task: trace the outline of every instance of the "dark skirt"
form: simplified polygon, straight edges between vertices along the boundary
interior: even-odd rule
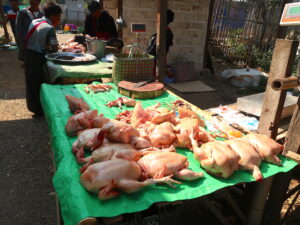
[[[46,62],[46,60],[43,54],[33,51],[29,50],[25,50],[25,74],[26,94],[26,98],[27,106],[28,110],[38,115],[39,115],[43,114],[42,105],[41,107],[40,98],[40,92],[41,84],[44,83],[44,66]]]

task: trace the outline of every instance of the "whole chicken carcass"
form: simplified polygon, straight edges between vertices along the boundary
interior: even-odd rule
[[[112,159],[116,159],[116,158],[129,160],[130,161],[136,161],[142,157],[143,153],[142,151],[138,151],[130,145],[129,144],[117,143],[108,143],[106,144],[101,146],[96,149],[92,152],[92,157],[94,162],[98,162],[105,161]]]
[[[150,113],[151,117],[151,122],[156,124],[160,124],[164,122],[167,122],[176,123],[175,116],[175,111],[170,111],[166,108],[160,107],[162,108],[158,108],[156,111],[152,111],[152,116]]]
[[[148,135],[150,141],[153,146],[159,148],[163,148],[168,147],[173,143],[176,138],[175,132],[177,131],[176,127],[171,123],[169,122],[165,122],[158,125],[154,125],[154,127],[150,132]]]
[[[193,138],[200,142],[205,143],[209,141],[213,141],[214,140],[209,134],[202,126],[202,121],[197,118],[182,118],[184,119],[180,119],[178,124],[176,126],[177,131],[178,129],[178,133],[176,135],[176,147],[183,148],[191,148],[191,139],[190,135],[193,134]]]
[[[210,142],[204,144],[199,148],[195,140],[193,140],[193,150],[195,159],[200,162],[201,167],[202,167],[209,173],[218,177],[227,178],[231,175],[238,169],[238,162],[240,158],[239,155],[232,150],[224,143],[220,141],[216,141]]]
[[[278,155],[282,152],[283,148],[284,147],[272,139],[265,135],[251,133],[247,135],[242,138],[246,141],[256,149],[264,160],[271,163],[278,165],[281,165],[281,160],[276,156]]]
[[[110,141],[115,142],[128,144],[133,137],[139,137],[139,131],[134,128],[130,125],[121,121],[113,120],[100,116],[99,116],[94,119],[93,118],[92,124],[94,128],[101,128],[106,132],[105,137],[107,137]]]
[[[142,151],[138,151],[130,145],[129,144],[117,143],[106,143],[97,148],[93,151],[91,156],[84,159],[82,160],[86,162],[86,163],[80,170],[80,172],[84,171],[90,165],[96,162],[100,162],[119,158],[119,159],[123,159],[131,161],[136,161],[140,159],[145,153]]]
[[[197,173],[189,169],[188,168],[188,162],[186,157],[175,152],[155,152],[144,155],[137,163],[143,168],[147,175],[153,178],[161,178],[167,176],[174,175],[174,177],[183,180],[195,180],[199,178],[203,177],[203,173]]]
[[[75,136],[82,131],[86,129],[92,128],[92,123],[91,121],[97,116],[98,112],[97,110],[91,110],[83,112],[74,115],[69,118],[65,127],[65,130],[68,136]]]
[[[143,149],[147,148],[152,147],[152,144],[146,139],[147,138],[134,136],[130,138],[129,144],[135,148],[138,149]]]
[[[104,139],[104,132],[99,128],[93,128],[95,129],[90,129],[86,130],[79,134],[78,138],[76,140],[73,144],[72,147],[72,151],[75,155],[78,162],[81,163],[85,163],[86,161],[84,158],[84,149],[92,150],[92,151],[98,147],[103,143]]]
[[[144,181],[139,181],[142,176],[142,169],[136,162],[119,159],[114,159],[106,161],[93,164],[88,167],[82,174],[80,178],[81,184],[89,191],[98,194],[98,198],[101,200],[105,200],[113,198],[119,195],[118,190],[122,191],[126,193],[132,193],[137,191],[144,187],[154,184],[161,183],[165,183],[171,185],[174,183],[180,183],[168,177],[164,177],[159,179],[148,179]]]
[[[70,111],[72,112],[70,113],[77,113],[85,111],[88,111],[89,109],[89,107],[87,103],[81,98],[73,97],[75,96],[66,95],[65,97],[68,102]]]
[[[127,143],[125,144],[130,143],[134,148],[138,149],[142,149],[147,148],[152,146],[152,145],[148,140],[144,138],[139,136],[139,131],[134,128],[130,125],[124,122],[115,120],[111,120],[102,116],[98,116],[92,121],[92,125],[93,127],[102,128],[106,131],[106,135],[105,136],[111,140],[116,142]],[[114,131],[115,130],[120,130],[117,132],[113,133]]]
[[[166,108],[160,107],[161,103],[158,103],[149,107],[145,109],[143,109],[141,103],[137,102],[131,116],[131,122],[132,126],[136,128],[148,121],[149,121],[155,124],[159,124],[165,122],[177,123],[176,122],[175,113],[174,111],[170,111]]]
[[[235,152],[240,156],[240,159],[238,163],[239,165],[239,169],[244,170],[248,170],[252,171],[252,174],[256,181],[260,181],[264,178],[263,177],[260,170],[259,169],[262,159],[260,155],[256,150],[256,149],[252,147],[249,143],[241,139],[232,139],[224,142]]]
[[[204,120],[200,119],[200,118],[196,113],[191,110],[187,108],[179,107],[178,110],[179,118],[181,119],[185,118],[189,118],[198,119],[199,121],[199,123],[201,127],[205,127],[205,123]]]

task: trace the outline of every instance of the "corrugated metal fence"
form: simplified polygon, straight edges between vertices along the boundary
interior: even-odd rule
[[[280,18],[282,0],[216,0],[215,2],[211,26],[211,33],[210,42],[211,46],[219,48],[225,55],[235,61],[243,61],[248,64],[251,63],[254,52],[266,52],[272,49],[276,36],[276,34]]]

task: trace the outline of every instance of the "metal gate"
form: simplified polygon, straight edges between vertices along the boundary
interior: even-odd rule
[[[271,51],[274,43],[279,22],[280,19],[282,0],[216,0],[214,7],[211,26],[211,32],[210,43],[212,47],[217,47],[224,55],[226,57],[233,61],[242,61],[247,64],[255,63],[257,60],[269,51]]]

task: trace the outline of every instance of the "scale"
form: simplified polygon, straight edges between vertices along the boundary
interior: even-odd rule
[[[298,2],[299,3],[294,3],[286,4],[280,21],[280,25],[283,26],[287,26],[300,25],[300,3]]]

